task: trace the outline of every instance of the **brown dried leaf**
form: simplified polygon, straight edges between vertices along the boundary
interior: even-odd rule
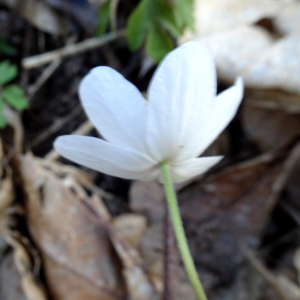
[[[116,217],[112,220],[112,226],[119,234],[125,240],[126,240],[130,247],[137,248],[143,235],[146,228],[146,219],[144,216],[135,214],[123,214],[123,215]]]
[[[82,189],[75,190],[70,187],[69,179],[63,181],[49,171],[44,169],[31,156],[24,156],[19,158],[20,166],[20,172],[23,182],[23,186],[26,197],[27,223],[31,234],[41,254],[45,276],[52,299],[57,300],[62,299],[66,300],[71,299],[107,300],[123,298],[125,294],[123,281],[118,270],[119,266],[118,262],[104,228],[92,222],[81,204],[82,196],[77,191]],[[73,185],[77,187],[74,180]]]
[[[300,51],[298,46],[300,27],[299,23],[300,5],[297,0],[284,1],[262,0],[229,0],[225,1],[215,0],[196,0],[195,5],[195,31],[187,34],[181,41],[192,40],[199,40],[203,42],[212,50],[217,66],[219,77],[226,82],[232,83],[237,76],[242,76],[247,87],[278,88],[291,92],[300,93],[299,83],[300,79],[299,71],[300,63],[299,57]],[[261,20],[269,20],[269,26],[258,26]]]
[[[235,273],[239,270],[238,266],[243,260],[243,255],[240,248],[240,244],[253,248],[257,247],[276,201],[279,192],[284,184],[281,176],[284,171],[284,158],[273,154],[268,154],[258,158],[232,167],[200,183],[197,183],[181,192],[179,199],[183,220],[187,220],[186,227],[187,236],[190,237],[190,245],[193,256],[201,274],[204,278],[204,284],[211,289],[215,286],[221,284],[235,284]]]
[[[272,150],[276,150],[288,146],[292,142],[300,135],[300,118],[295,115],[291,115],[282,110],[274,109],[269,109],[248,105],[247,101],[242,110],[242,121],[244,129],[249,138],[257,145],[260,150],[265,152]]]
[[[14,199],[14,192],[12,180],[12,173],[9,167],[7,170],[6,177],[1,180],[0,183],[0,216],[1,218],[1,214],[4,213],[4,210],[9,207],[12,203]]]
[[[123,264],[123,274],[126,281],[129,299],[134,300],[153,300],[158,299],[157,294],[152,284],[143,268],[143,262],[138,251],[135,248],[131,247],[127,240],[128,236],[132,242],[132,235],[128,235],[128,230],[125,230],[125,238],[123,237],[124,229],[120,230],[120,224],[122,221],[117,220],[113,227],[110,223],[110,218],[108,215],[106,208],[101,200],[96,197],[92,197],[89,202],[85,202],[86,206],[96,222],[105,226],[117,252]],[[145,220],[139,219],[137,222],[143,225]],[[130,219],[130,227],[134,223]],[[128,225],[128,217],[125,217],[126,221]],[[136,223],[137,217],[135,217],[134,225]],[[136,238],[134,238],[134,243],[137,243]],[[139,232],[137,236],[140,236]]]
[[[69,25],[65,19],[61,16],[52,8],[44,2],[40,0],[2,0],[2,4],[3,3],[13,10],[18,13],[34,26],[41,30],[54,35],[62,35],[68,32],[70,29]]]
[[[239,244],[244,244],[251,248],[257,247],[279,193],[283,186],[287,175],[292,169],[284,167],[285,157],[275,154],[267,154],[253,160],[233,166],[215,175],[186,187],[178,194],[180,209],[192,253],[203,284],[209,292],[210,299],[218,299],[226,297],[232,298],[237,295],[247,294],[250,288],[251,282],[240,266],[244,259]],[[142,254],[151,275],[157,276],[154,270],[160,265],[158,274],[163,272],[162,266],[163,238],[162,222],[164,209],[163,200],[163,192],[161,187],[150,184],[151,187],[147,187],[147,183],[136,183],[132,186],[131,195],[132,207],[135,211],[146,213],[150,220],[154,220],[153,224],[147,229],[141,242]],[[182,292],[181,284],[187,285],[185,276],[181,276],[174,289]],[[226,285],[226,291],[215,287],[220,285]],[[229,290],[228,286],[236,286]]]
[[[146,182],[136,181],[131,185],[130,192],[130,205],[133,210],[137,212],[145,215],[153,221],[153,222],[158,221],[162,221],[165,213],[163,207],[164,209],[164,190],[161,184],[155,181],[151,182]]]
[[[282,110],[288,113],[293,114],[300,114],[300,95],[290,93],[275,89],[268,90],[254,89],[246,89],[244,93],[244,101],[246,104],[254,107],[278,110]]]

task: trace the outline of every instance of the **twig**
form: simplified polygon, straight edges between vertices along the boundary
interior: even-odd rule
[[[53,61],[54,60],[61,59],[61,60],[68,56],[72,56],[104,45],[118,38],[125,37],[125,30],[120,30],[122,31],[112,32],[107,34],[99,38],[92,38],[72,45],[68,45],[63,48],[59,49],[49,52],[26,58],[22,60],[22,65],[25,69],[29,69],[42,66]]]
[[[45,69],[35,83],[28,88],[27,95],[29,100],[31,99],[42,86],[51,76],[59,66],[61,64],[62,60],[58,58],[56,59],[54,59],[50,65]],[[76,35],[72,35],[72,36],[68,38],[66,42],[66,46],[68,46],[73,45],[76,41],[77,40],[77,36]]]
[[[60,59],[56,59],[52,61],[52,62],[43,72],[36,82],[28,88],[28,93],[27,91],[28,99],[28,100],[32,99],[32,98],[36,93],[42,86],[51,76],[61,63],[61,61]]]
[[[33,37],[33,31],[31,25],[27,24],[26,26],[25,24],[24,34],[23,45],[22,58],[27,57],[29,54],[30,56],[30,50]],[[22,88],[25,88],[28,84],[28,70],[22,69],[21,72],[21,82],[20,84]]]
[[[119,0],[113,0],[111,1],[110,10],[110,17],[111,29],[115,32],[117,29],[117,20],[116,22],[117,18],[116,16],[117,14],[117,10],[119,2]]]
[[[34,139],[31,144],[31,147],[33,147],[39,144],[44,141],[50,136],[60,129],[67,123],[79,114],[82,110],[81,105],[77,105],[69,114],[63,117],[56,120],[53,124]]]
[[[284,163],[282,171],[273,184],[271,198],[276,199],[277,199],[283,187],[284,186],[295,167],[297,167],[300,159],[300,140],[292,149],[288,157]]]
[[[274,289],[278,294],[282,300],[289,300],[280,286],[279,286],[277,278],[269,271],[264,267],[264,266],[255,256],[250,250],[244,247],[241,247],[242,251],[244,255],[248,260],[257,272],[262,275],[262,276]]]
[[[73,132],[70,134],[77,135],[84,135],[90,131],[94,128],[93,124],[88,120],[84,123],[78,128]],[[49,161],[54,161],[58,159],[60,155],[53,149],[45,156],[45,159]]]

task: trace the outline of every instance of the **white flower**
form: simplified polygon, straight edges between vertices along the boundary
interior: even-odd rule
[[[54,144],[55,149],[63,156],[74,162],[107,174],[123,178],[148,181],[161,178],[159,163],[165,161],[169,161],[171,174],[173,182],[181,182],[204,172],[221,160],[222,156],[203,157],[197,158],[218,136],[234,116],[242,98],[243,92],[242,78],[238,78],[233,86],[216,96],[216,72],[212,56],[206,47],[198,42],[188,42],[169,53],[157,69],[150,84],[148,92],[148,103],[144,100],[139,90],[116,71],[108,67],[98,67],[93,69],[82,81],[79,88],[79,93],[84,110],[96,128],[107,141],[92,137],[70,135],[57,138]]]

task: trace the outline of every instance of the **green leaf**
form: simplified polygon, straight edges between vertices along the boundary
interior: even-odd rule
[[[26,98],[22,89],[16,85],[9,85],[3,89],[2,96],[5,101],[14,108],[18,110],[23,110],[27,108],[28,107],[28,103]]]
[[[159,27],[155,26],[153,26],[150,30],[146,43],[146,51],[149,56],[153,58],[156,62],[160,62],[168,52],[169,52],[174,48],[174,44],[168,34]]]
[[[127,37],[130,50],[134,51],[140,47],[146,38],[146,52],[158,62],[170,51],[174,48],[174,44],[171,37],[176,38],[180,37],[183,33],[186,27],[193,28],[194,24],[193,14],[194,6],[194,0],[174,0],[170,1],[162,0],[142,0],[130,16],[127,25]]]
[[[107,0],[104,4],[101,5],[98,16],[96,34],[98,36],[102,36],[105,32],[107,28],[109,23],[110,11],[111,0]]]
[[[171,33],[172,36],[178,38],[176,37],[180,37],[182,34],[182,30],[180,30],[180,29],[176,23],[175,17],[170,17],[164,16],[164,18],[161,18],[160,21],[161,24],[163,28],[164,28]]]
[[[4,104],[2,100],[2,95],[0,95],[0,128],[3,128],[1,129],[5,128],[6,124],[6,120],[4,114],[3,115]]]
[[[3,85],[14,79],[17,75],[17,68],[15,65],[11,64],[8,61],[4,61],[0,63],[0,84]]]
[[[170,32],[173,37],[179,37],[183,32],[178,23],[175,14],[175,10],[176,6],[172,5],[170,5],[161,0],[155,0],[156,4],[156,8],[157,22],[159,22],[166,30]]]
[[[130,16],[127,23],[126,33],[129,47],[131,51],[134,51],[138,49],[142,44],[145,38],[146,33],[149,25],[149,16],[151,5],[151,1],[154,1],[152,0],[142,0]]]
[[[176,5],[175,16],[178,23],[180,27],[183,27],[188,26],[192,31],[194,28],[194,18],[193,14],[194,8],[194,0],[176,0]]]

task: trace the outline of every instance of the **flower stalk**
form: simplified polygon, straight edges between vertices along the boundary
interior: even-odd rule
[[[169,209],[178,246],[182,259],[183,263],[192,286],[194,290],[198,300],[207,300],[204,290],[198,276],[191,254],[188,245],[181,219],[179,209],[175,192],[173,185],[172,179],[170,173],[169,166],[168,162],[161,162],[160,166],[163,177],[163,181],[165,189],[166,196]]]

